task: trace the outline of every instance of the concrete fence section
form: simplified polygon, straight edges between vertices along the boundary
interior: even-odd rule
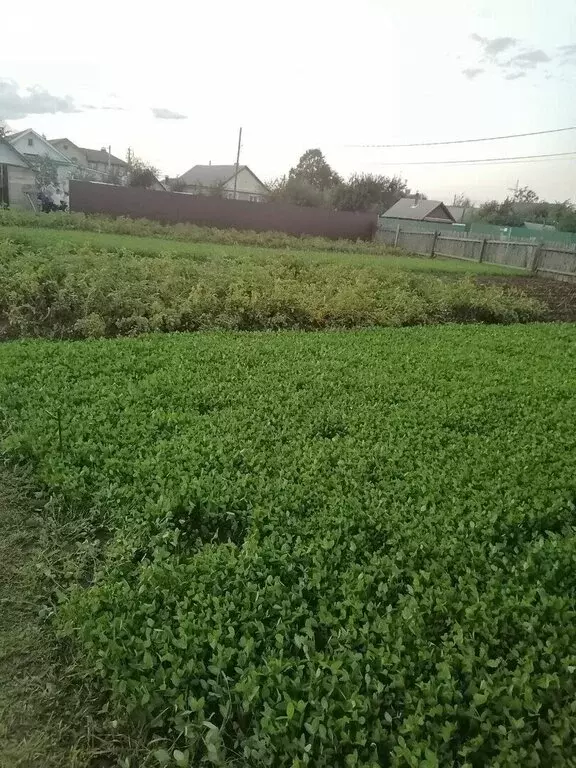
[[[388,245],[395,245],[416,254],[431,257],[435,256],[496,264],[526,270],[541,276],[570,281],[576,281],[576,252],[559,247],[552,248],[549,243],[544,244],[536,242],[497,240],[466,236],[462,233],[445,234],[441,232],[412,231],[408,222],[405,228],[399,225],[394,229],[379,227],[376,236],[377,240]]]
[[[308,235],[335,238],[373,240],[377,227],[377,215],[369,213],[338,212],[320,208],[310,208],[278,203],[259,203],[172,192],[156,191],[75,180],[70,182],[70,209],[75,212],[96,213],[135,218],[144,218],[169,223],[189,223],[218,228],[231,228],[261,231],[278,231],[293,235]]]

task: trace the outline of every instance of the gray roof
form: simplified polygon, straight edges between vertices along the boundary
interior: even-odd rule
[[[547,230],[552,231],[556,231],[556,227],[554,225],[550,225],[542,223],[535,222],[525,221],[523,226],[529,229],[538,231]]]
[[[446,206],[456,222],[461,222],[465,213],[467,209],[466,207],[458,206]]]
[[[440,201],[424,199],[417,200],[413,198],[402,198],[383,214],[381,214],[385,217],[407,219],[420,221],[425,219],[442,221],[453,220],[453,218],[446,206]],[[430,216],[440,207],[445,216]]]
[[[80,149],[86,154],[87,162],[92,163],[103,163],[107,164],[109,156],[107,150],[96,150],[88,148],[80,147]],[[110,164],[124,167],[128,167],[128,163],[125,161],[110,154]]]
[[[235,165],[195,165],[179,178],[189,186],[207,186],[224,184],[235,175],[236,169]],[[239,167],[239,172],[247,167],[243,165]]]
[[[0,136],[0,143],[8,149],[20,162],[20,167],[31,167],[30,160],[23,154],[18,151],[7,139]]]
[[[24,130],[13,132],[11,132],[5,137],[11,140],[15,140],[16,139],[27,132],[27,131],[31,129],[24,129]]]

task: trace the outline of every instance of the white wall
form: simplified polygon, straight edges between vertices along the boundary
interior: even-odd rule
[[[26,191],[30,192],[33,201],[36,202],[35,174],[29,167],[22,167],[7,165],[8,179],[8,190],[10,207],[31,209],[30,201],[25,194]]]
[[[16,138],[15,140],[10,140],[10,143],[22,154],[26,155],[47,156],[56,162],[61,163],[66,163],[61,154],[46,141],[33,135],[28,134]],[[29,138],[32,142],[32,147],[28,143]]]
[[[264,198],[267,196],[267,190],[248,170],[242,169],[239,173],[237,179],[237,199],[249,200],[251,196],[256,196]],[[229,192],[233,192],[234,188],[234,179],[230,179],[224,186],[224,189]]]
[[[53,145],[69,159],[82,166],[86,166],[87,164],[86,155],[80,148],[69,142],[65,141],[61,141]]]

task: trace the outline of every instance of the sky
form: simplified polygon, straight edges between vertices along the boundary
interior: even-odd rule
[[[533,188],[542,199],[576,201],[576,131],[514,139],[447,146],[402,148],[363,147],[358,145],[443,141],[496,136],[576,126],[576,12],[573,0],[354,0],[293,0],[279,4],[264,0],[213,0],[209,3],[172,0],[146,7],[141,2],[104,0],[83,10],[77,0],[60,0],[53,14],[38,0],[8,4],[3,20],[14,33],[4,34],[0,51],[0,118],[16,131],[30,127],[50,138],[66,137],[80,146],[98,148],[111,145],[113,154],[124,158],[128,147],[169,176],[180,175],[197,163],[234,164],[239,126],[243,128],[241,160],[264,182],[287,173],[306,149],[319,147],[340,175],[365,172],[403,176],[411,188],[446,202],[463,192],[476,202],[504,198],[516,184]],[[573,151],[574,157],[485,165],[437,165],[438,161],[513,157]]]

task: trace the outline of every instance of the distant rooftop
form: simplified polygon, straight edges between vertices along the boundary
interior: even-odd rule
[[[421,220],[447,222],[445,221],[453,222],[454,218],[446,206],[440,201],[412,198],[402,198],[383,214],[384,217],[396,218],[423,221]]]

